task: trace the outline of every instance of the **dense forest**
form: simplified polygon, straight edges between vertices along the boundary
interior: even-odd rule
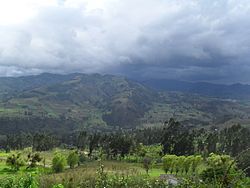
[[[107,153],[108,157],[115,157],[120,154],[123,157],[140,144],[149,145],[162,144],[163,148],[162,154],[188,155],[199,154],[206,156],[210,153],[227,154],[232,156],[236,156],[250,147],[250,130],[238,124],[232,126],[221,130],[211,127],[210,130],[200,129],[195,129],[191,130],[172,118],[161,127],[154,127],[141,129],[119,130],[111,132],[96,131],[94,132],[80,131],[70,134],[65,134],[60,136],[45,132],[39,133],[25,133],[9,134],[2,137],[0,141],[2,149],[20,150],[28,147],[32,147],[34,151],[44,151],[52,149],[55,147],[60,147],[82,149],[89,148],[89,155],[91,156],[92,151],[98,148],[103,148],[107,147]]]

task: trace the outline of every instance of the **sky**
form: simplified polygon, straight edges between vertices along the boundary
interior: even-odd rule
[[[90,73],[117,74],[139,79],[171,79],[191,81],[204,81],[216,83],[250,83],[250,0],[244,0],[109,0],[0,0],[0,76],[16,76],[38,74],[45,72],[58,73],[70,73],[77,72]]]

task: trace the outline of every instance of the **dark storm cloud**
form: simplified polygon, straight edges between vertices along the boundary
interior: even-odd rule
[[[123,74],[134,77],[146,78],[151,77],[200,81],[225,82],[250,82],[250,31],[250,2],[246,0],[199,0],[184,0],[130,0],[122,1],[116,0],[104,1],[102,7],[87,9],[88,1],[61,1],[56,5],[40,8],[38,14],[25,23],[17,25],[0,26],[0,75],[10,75],[35,74],[42,72],[54,72],[58,73],[79,72],[93,73],[92,72]]]

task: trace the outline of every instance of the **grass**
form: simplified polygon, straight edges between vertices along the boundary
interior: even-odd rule
[[[45,168],[43,165],[43,160],[38,167],[31,169],[27,169],[27,165],[23,167],[17,172],[12,171],[6,164],[6,160],[8,156],[14,153],[22,153],[22,158],[27,160],[28,153],[32,151],[30,147],[20,151],[11,151],[11,153],[0,152],[0,181],[5,179],[5,177],[17,176],[26,174],[31,173],[35,175],[41,186],[39,186],[43,188],[51,187],[56,184],[71,185],[65,187],[76,187],[82,183],[86,181],[91,181],[95,182],[98,176],[97,172],[100,166],[100,161],[87,161],[74,169],[70,169],[68,165],[63,172],[59,173],[53,173],[51,168],[52,162],[53,157],[55,153],[59,152],[66,157],[72,150],[55,149],[51,151],[40,152],[40,156],[46,159],[45,164],[46,162]],[[108,176],[131,177],[148,178],[152,180],[159,179],[160,175],[165,173],[163,169],[163,165],[159,164],[151,165],[148,175],[144,168],[142,163],[130,163],[122,161],[109,161],[105,160],[101,162],[104,166],[104,171]],[[206,168],[205,164],[201,164],[198,168],[197,171],[198,175],[204,168]],[[179,175],[178,173],[178,177],[185,177],[185,174]],[[192,175],[190,171],[188,176]],[[175,174],[175,172],[172,173]]]
[[[161,168],[153,168],[149,170],[149,176],[152,177],[158,177],[162,174],[165,174],[165,171]]]
[[[64,172],[60,173],[53,173],[51,169],[52,161],[53,157],[56,152],[59,152],[66,156],[72,151],[69,150],[55,149],[51,151],[40,152],[41,157],[45,158],[46,167],[43,166],[43,160],[38,167],[31,169],[27,169],[27,165],[20,168],[21,169],[17,172],[12,171],[9,166],[6,165],[6,160],[9,155],[16,153],[22,153],[22,159],[27,160],[28,153],[32,151],[31,148],[26,148],[26,149],[19,151],[20,150],[12,151],[9,153],[5,153],[4,151],[0,151],[0,181],[5,179],[7,177],[23,175],[29,173],[36,175],[41,186],[42,187],[51,187],[55,184],[63,183],[65,185],[69,182],[73,187],[78,185],[82,182],[86,180],[87,181],[94,180],[97,176],[97,171],[100,165],[99,161],[90,161],[86,162],[80,166],[73,169],[71,169],[67,166]],[[147,176],[146,172],[142,164],[136,163],[129,163],[121,161],[103,161],[104,170],[108,175],[131,176],[139,177],[140,176]],[[149,178],[157,178],[164,173],[160,166],[153,166],[149,171]]]
[[[53,174],[46,174],[41,176],[39,180],[42,187],[50,187],[54,184],[64,183],[64,185],[71,184],[73,187],[78,185],[82,182],[91,180],[95,179],[97,176],[97,171],[99,167],[100,163],[97,161],[91,161],[93,162],[88,162],[81,166],[74,169],[68,169],[61,173]],[[147,176],[146,172],[143,168],[141,164],[135,163],[130,163],[119,161],[103,161],[102,163],[104,166],[104,170],[108,175],[131,176],[136,176],[134,177],[143,176]],[[161,175],[159,174],[164,174],[164,172],[161,168],[157,168],[155,167],[149,170],[149,178],[157,178]]]

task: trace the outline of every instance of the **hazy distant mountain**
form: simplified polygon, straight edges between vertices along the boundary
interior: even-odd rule
[[[141,82],[144,84],[159,91],[177,91],[181,92],[192,93],[208,96],[223,98],[228,99],[244,99],[249,100],[250,98],[250,85],[238,84],[240,83],[230,85],[216,84],[209,83],[203,82],[199,82],[195,83],[182,81],[173,80],[159,79],[150,79],[152,80],[148,80]]]
[[[194,84],[183,82],[156,82],[153,85],[153,81],[142,84],[138,82],[130,80],[124,77],[95,74],[89,75],[76,73],[67,75],[45,74],[40,75],[14,78],[0,78],[0,135],[8,132],[44,130],[66,132],[84,128],[84,127],[98,129],[112,129],[116,127],[122,127],[127,128],[139,126],[153,126],[160,125],[171,117],[174,117],[187,126],[224,126],[235,123],[241,123],[247,125],[250,121],[250,104],[222,99],[207,97],[191,93],[191,89]],[[208,91],[211,96],[217,96],[216,92],[209,91],[209,87],[215,90],[220,86],[211,84],[203,84],[195,84],[195,89],[196,93],[208,95]],[[161,90],[165,90],[189,92],[189,94],[178,92],[158,92],[144,85],[146,84]]]

